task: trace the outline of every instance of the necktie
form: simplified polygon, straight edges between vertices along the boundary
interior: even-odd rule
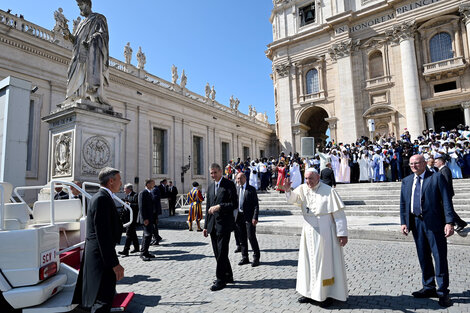
[[[421,185],[420,181],[421,177],[419,176],[417,176],[416,181],[414,193],[413,202],[413,214],[417,216],[421,215]]]
[[[215,185],[215,194],[217,195],[218,190],[219,186],[219,185],[217,182]]]
[[[239,199],[239,211],[242,212],[243,212],[243,207],[244,191],[244,186],[241,186],[240,189],[239,194],[240,192]]]

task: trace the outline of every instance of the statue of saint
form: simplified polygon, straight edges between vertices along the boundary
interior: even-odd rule
[[[187,75],[186,77],[185,72],[183,68],[180,84],[181,88],[183,88],[184,89],[187,83]]]
[[[176,84],[178,77],[177,68],[173,63],[172,68],[172,83],[175,84]]]
[[[130,45],[130,43],[129,41],[125,47],[124,46],[124,51],[125,63],[127,64],[131,64],[133,50]]]
[[[65,35],[73,44],[72,58],[68,70],[67,91],[66,100],[87,99],[97,103],[109,104],[105,96],[104,87],[109,85],[109,36],[106,18],[100,14],[92,12],[92,5],[91,0],[76,0],[81,14],[84,18],[78,25],[72,35],[68,29],[68,27],[64,29]]]
[[[136,55],[137,60],[138,62],[138,66],[137,64],[138,69],[142,69],[143,71],[146,61],[146,57],[144,53],[143,53],[141,48],[139,45],[139,49]]]
[[[76,18],[78,19],[73,20],[73,28],[72,33],[76,33],[76,30],[81,21],[81,17],[80,16]]]
[[[213,84],[211,91],[210,92],[211,99],[214,101],[215,100],[216,92]]]
[[[239,111],[238,110],[239,105],[240,103],[240,101],[237,97],[234,101],[234,106],[235,110]]]
[[[207,83],[205,87],[205,94],[206,98],[210,98],[211,88],[209,83]]]
[[[59,7],[54,13],[54,18],[56,22],[55,27],[54,25],[53,32],[56,33],[61,33],[66,29],[68,29],[67,22],[68,24],[68,21],[64,15],[63,13],[63,9]]]
[[[230,108],[233,109],[234,109],[234,105],[235,105],[234,101],[235,101],[233,97],[233,94],[230,98],[229,103],[230,101]]]

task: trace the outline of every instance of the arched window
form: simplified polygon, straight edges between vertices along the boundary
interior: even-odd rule
[[[316,69],[312,69],[308,71],[306,75],[306,93],[309,94],[318,93],[319,91],[319,81],[318,72]]]
[[[384,76],[383,59],[382,54],[380,51],[376,51],[369,56],[369,78],[371,79],[375,78],[382,77]]]
[[[433,36],[430,40],[429,44],[430,48],[431,62],[437,62],[443,60],[450,59],[454,57],[452,46],[452,40],[450,34],[445,32],[441,32]]]

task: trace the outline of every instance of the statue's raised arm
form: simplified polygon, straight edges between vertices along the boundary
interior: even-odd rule
[[[73,33],[69,37],[73,44],[73,50],[72,57],[68,71],[66,103],[81,99],[89,100],[96,103],[109,104],[105,96],[104,89],[109,83],[108,64],[109,66],[109,36],[106,18],[102,15],[91,11],[92,4],[90,0],[77,0],[77,4],[80,9],[80,13],[84,18],[76,27]]]

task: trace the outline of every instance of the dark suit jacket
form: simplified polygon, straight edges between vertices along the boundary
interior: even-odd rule
[[[129,202],[129,204],[132,210],[133,214],[133,223],[137,223],[138,215],[139,211],[138,198],[138,194],[134,191],[130,191],[132,192],[125,196],[124,201]]]
[[[452,174],[450,169],[445,165],[439,171],[445,179],[449,190],[450,196],[453,197],[454,195],[454,191],[452,178]]]
[[[244,215],[245,221],[251,223],[253,219],[258,220],[259,208],[259,201],[257,195],[256,189],[252,186],[247,183],[246,185],[246,189],[245,189],[243,201],[242,208]],[[237,199],[239,199],[240,189],[242,188],[238,187],[237,188]]]
[[[138,222],[144,224],[142,223],[146,220],[152,221],[154,214],[154,205],[153,198],[150,192],[146,189],[144,189],[139,193],[138,197],[139,217]]]
[[[61,191],[55,194],[54,196],[54,200],[60,200],[69,199],[69,194],[63,190],[61,190]]]
[[[178,194],[178,190],[176,186],[172,186],[172,190],[170,192],[170,187],[168,187],[167,194],[168,192],[168,196],[171,201],[176,201],[177,196]]]
[[[160,198],[168,198],[167,186],[165,186],[161,184],[157,185],[159,186],[155,186],[156,189],[157,187],[160,193]]]
[[[423,220],[426,224],[427,228],[435,232],[443,232],[445,224],[454,222],[454,211],[452,202],[445,179],[440,173],[432,173],[426,169],[421,191],[421,201]],[[412,201],[411,197],[415,174],[412,174],[403,179],[401,188],[400,203],[400,215],[401,225],[407,225],[409,230],[410,224],[410,220]]]
[[[206,202],[206,211],[204,228],[210,233],[214,230],[219,234],[230,232],[234,229],[234,222],[233,210],[238,208],[238,204],[237,191],[234,183],[226,178],[222,178],[220,182],[217,194],[215,194],[215,182],[211,183],[208,188]],[[208,214],[209,207],[219,205],[221,206],[220,210],[212,214]]]
[[[335,186],[336,186],[336,183],[333,170],[327,167],[322,170],[320,174],[320,180],[324,183],[330,186],[330,187]]]
[[[101,188],[91,199],[86,220],[86,242],[84,255],[75,290],[74,299],[74,303],[80,303],[86,307],[91,307],[95,302],[100,286],[110,292],[114,292],[116,283],[116,279],[113,267],[117,266],[119,263],[115,250],[115,246],[121,240],[121,226],[114,201],[108,192]]]
[[[153,201],[154,207],[154,218],[158,218],[159,217],[157,216],[162,214],[161,201],[162,198],[160,190],[161,190],[161,184],[160,186],[156,186],[152,189],[151,193]]]

